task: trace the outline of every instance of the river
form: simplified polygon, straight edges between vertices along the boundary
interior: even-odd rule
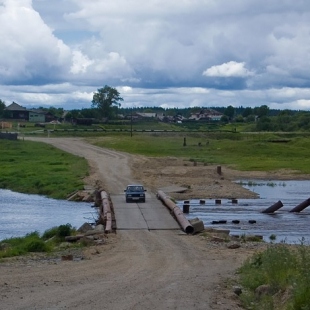
[[[35,231],[42,233],[46,230],[53,227],[69,223],[74,227],[78,228],[85,222],[94,222],[97,217],[96,209],[91,208],[92,204],[81,202],[72,202],[64,200],[56,200],[37,195],[31,195],[13,192],[14,191],[0,189],[0,241],[7,238],[24,236],[28,233]]]
[[[230,235],[261,235],[265,241],[271,242],[270,235],[277,236],[275,242],[285,242],[291,244],[305,242],[303,243],[310,244],[310,230],[309,226],[310,220],[310,206],[299,213],[294,213],[288,212],[296,206],[310,197],[310,181],[288,181],[240,180],[239,182],[246,188],[258,194],[259,199],[238,199],[236,204],[232,204],[232,200],[225,199],[221,199],[221,204],[216,205],[214,199],[199,199],[190,201],[190,212],[187,216],[188,219],[198,218],[203,221],[206,227],[210,227],[230,230]],[[283,202],[283,207],[272,215],[270,214],[263,214],[262,211],[279,201]],[[215,221],[228,221],[223,224],[211,224]],[[184,201],[178,201],[178,205],[182,210]],[[241,221],[237,224],[232,224],[233,220]],[[201,204],[199,200],[205,200],[205,204]],[[250,225],[249,221],[256,221]]]

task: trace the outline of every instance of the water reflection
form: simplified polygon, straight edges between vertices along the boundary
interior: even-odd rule
[[[76,202],[72,202],[61,200],[56,200],[37,195],[30,195],[13,192],[9,190],[0,190],[0,240],[12,237],[19,237],[34,231],[38,231],[41,233],[50,228],[56,226],[69,223],[74,227],[78,228],[80,226],[85,222],[93,222],[96,217],[95,210],[91,208],[91,203]]]
[[[190,200],[190,212],[187,217],[189,219],[197,217],[204,222],[205,226],[214,228],[229,229],[231,234],[242,235],[262,235],[265,241],[270,241],[269,237],[276,234],[276,242],[284,241],[288,243],[300,243],[303,238],[306,243],[310,243],[310,231],[309,227],[310,215],[310,206],[300,213],[289,213],[293,208],[310,197],[310,181],[273,181],[251,180],[240,180],[244,187],[258,194],[260,199],[238,199],[238,204],[233,204],[231,200],[222,199],[220,205],[215,205],[215,200],[206,199],[204,205],[200,204],[200,200]],[[284,206],[273,215],[260,213],[275,203],[280,200]],[[226,224],[215,225],[211,222],[221,220],[227,221]],[[178,206],[182,208],[184,201],[179,201]],[[232,220],[239,220],[240,224],[233,224]],[[251,219],[256,223],[250,224]]]

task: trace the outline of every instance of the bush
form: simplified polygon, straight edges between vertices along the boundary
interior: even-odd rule
[[[53,227],[47,230],[43,233],[42,238],[43,240],[47,240],[52,238],[57,235],[58,229],[58,227],[56,226],[54,227]]]
[[[29,252],[46,252],[50,250],[50,249],[49,245],[44,242],[40,237],[39,233],[36,231],[26,235],[25,237],[20,237],[7,239],[2,241],[0,244],[6,244],[6,245],[3,250],[0,251],[0,258],[17,256],[26,254]]]
[[[59,227],[52,227],[52,228],[45,231],[42,236],[42,239],[47,240],[52,238],[55,237],[58,239],[63,240],[66,236],[70,236],[73,232],[74,230],[72,227],[72,225],[67,223],[68,224],[57,226]]]
[[[25,244],[25,251],[28,252],[46,252],[50,249],[49,248],[45,242],[43,240],[39,239],[34,239],[32,240],[28,240]]]
[[[67,224],[65,225],[60,225],[58,228],[58,230],[56,236],[62,239],[67,236],[70,236],[72,229],[72,228],[71,224]]]
[[[47,252],[51,250],[53,245],[63,241],[65,237],[70,235],[75,232],[75,231],[70,224],[66,224],[46,230],[40,238],[40,233],[36,231],[28,234],[24,237],[20,237],[7,239],[0,242],[0,258],[17,256],[26,254],[30,252]],[[52,242],[46,242],[46,240],[53,238],[55,237]]]

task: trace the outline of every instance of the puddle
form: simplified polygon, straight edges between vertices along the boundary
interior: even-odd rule
[[[239,182],[246,188],[258,194],[260,198],[256,199],[238,199],[236,203],[232,203],[232,200],[225,199],[221,199],[221,204],[215,204],[215,200],[208,199],[190,200],[190,213],[185,216],[189,219],[197,217],[204,222],[204,226],[222,229],[229,229],[231,235],[262,235],[265,241],[270,242],[270,236],[275,235],[277,239],[273,242],[299,243],[303,242],[310,245],[310,231],[309,227],[310,219],[310,206],[299,213],[288,212],[310,197],[310,181],[287,181],[241,180]],[[273,214],[263,214],[262,211],[279,201],[283,202],[283,207]],[[215,221],[227,221],[226,224],[211,224]],[[178,201],[177,204],[182,210],[183,207],[183,201]],[[234,219],[240,221],[238,224],[233,224]],[[205,200],[205,204],[201,204],[199,200]],[[249,221],[255,222],[250,225]]]

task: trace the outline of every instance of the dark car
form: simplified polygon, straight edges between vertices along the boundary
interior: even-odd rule
[[[146,189],[141,185],[137,184],[138,185],[133,184],[135,185],[128,185],[126,189],[124,190],[126,199],[126,202],[135,201],[140,201],[145,202],[145,193]]]

